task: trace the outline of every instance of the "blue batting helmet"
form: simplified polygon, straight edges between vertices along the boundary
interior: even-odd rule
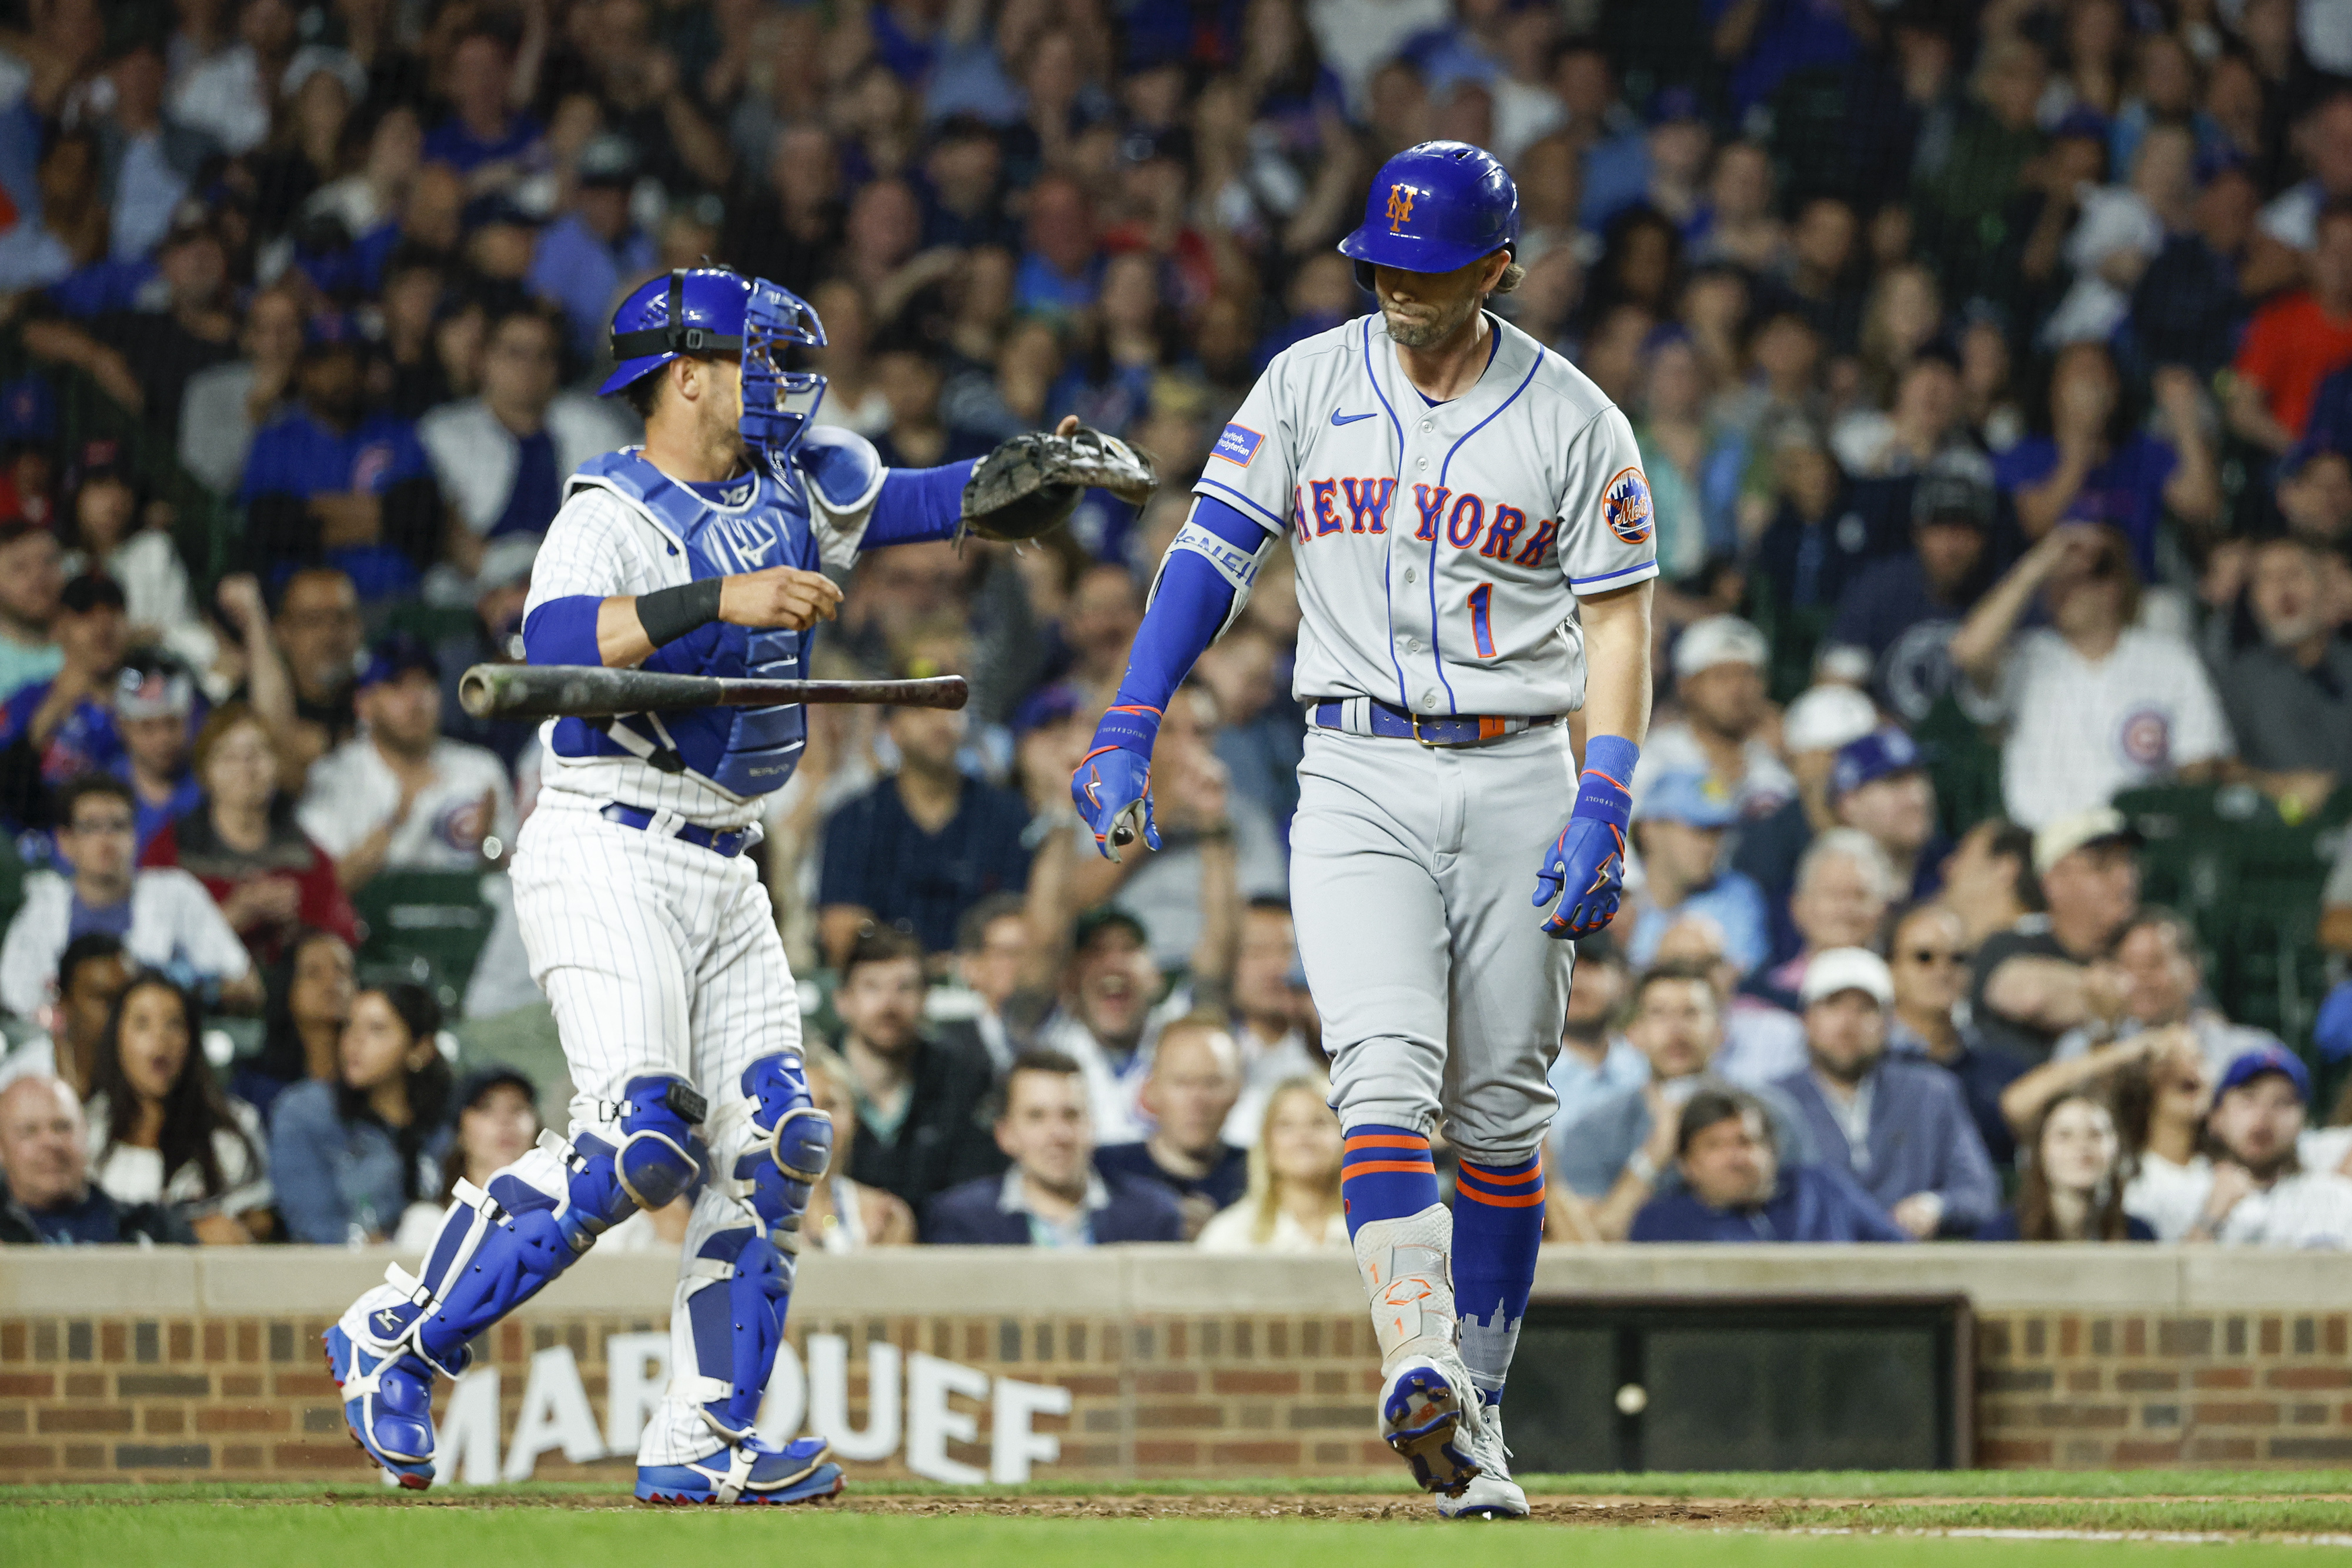
[[[1518,202],[1515,182],[1498,161],[1484,150],[1462,141],[1436,141],[1417,144],[1391,157],[1379,171],[1369,192],[1364,223],[1339,244],[1338,249],[1356,262],[1358,281],[1370,289],[1373,265],[1428,274],[1453,271],[1499,250],[1516,247]]]
[[[743,406],[740,430],[746,444],[772,460],[782,460],[820,403],[826,382],[824,375],[786,367],[793,350],[824,346],[827,340],[814,310],[800,298],[765,279],[752,279],[721,267],[674,270],[636,288],[615,309],[610,340],[615,367],[598,391],[610,396],[683,354],[740,357]]]

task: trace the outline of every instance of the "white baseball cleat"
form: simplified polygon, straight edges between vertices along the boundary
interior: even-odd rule
[[[1439,1493],[1435,1499],[1438,1514],[1446,1519],[1474,1518],[1486,1520],[1527,1518],[1529,1511],[1524,1490],[1511,1479],[1508,1468],[1509,1450],[1503,1437],[1500,1406],[1486,1406],[1480,1396],[1474,1413],[1462,1422],[1462,1433],[1478,1471],[1458,1497]]]
[[[1441,1354],[1409,1356],[1385,1380],[1381,1399],[1381,1436],[1408,1463],[1417,1482],[1425,1491],[1458,1497],[1479,1472],[1471,1452],[1471,1436],[1476,1429],[1477,1395],[1465,1367],[1455,1355]]]

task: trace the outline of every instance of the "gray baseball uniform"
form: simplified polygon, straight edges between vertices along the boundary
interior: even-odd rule
[[[1618,591],[1657,575],[1652,506],[1633,434],[1623,415],[1570,363],[1492,315],[1493,353],[1479,381],[1460,397],[1433,406],[1411,385],[1378,314],[1297,343],[1272,362],[1215,444],[1196,489],[1290,537],[1302,618],[1294,690],[1311,716],[1293,839],[1292,894],[1301,955],[1334,1060],[1334,1103],[1344,1122],[1433,1129],[1443,1112],[1451,1141],[1474,1159],[1508,1165],[1534,1153],[1556,1101],[1546,1081],[1563,1022],[1574,948],[1543,935],[1529,899],[1538,859],[1573,802],[1577,774],[1562,715],[1582,705],[1585,670],[1576,595]],[[1475,744],[1435,747],[1379,734],[1399,710],[1415,717],[1482,717]]]

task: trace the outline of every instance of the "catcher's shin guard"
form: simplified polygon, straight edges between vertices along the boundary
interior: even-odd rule
[[[694,1371],[679,1379],[708,1426],[732,1446],[750,1438],[782,1336],[800,1239],[799,1228],[814,1183],[821,1179],[831,1158],[833,1130],[829,1116],[814,1106],[799,1057],[782,1053],[752,1062],[740,1080],[750,1121],[739,1151],[723,1179],[730,1195],[749,1205],[760,1224],[718,1231],[700,1245],[681,1281],[673,1320],[674,1365]]]
[[[572,1143],[549,1131],[521,1160],[494,1175],[487,1191],[463,1180],[417,1276],[392,1265],[384,1283],[362,1296],[324,1336],[330,1371],[341,1387],[347,1422],[362,1448],[408,1487],[430,1485],[435,1445],[429,1409],[433,1376],[464,1371],[470,1341],[545,1287],[612,1226],[639,1207],[666,1205],[691,1182],[698,1167],[687,1151],[692,1123],[702,1116],[701,1098],[678,1079],[651,1076],[631,1080],[617,1110],[624,1136],[617,1145],[582,1132]]]

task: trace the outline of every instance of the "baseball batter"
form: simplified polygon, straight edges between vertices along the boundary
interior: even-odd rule
[[[1074,797],[1108,855],[1139,834],[1156,847],[1148,772],[1161,711],[1195,658],[1241,612],[1262,561],[1287,536],[1303,615],[1294,689],[1309,716],[1290,876],[1300,951],[1333,1059],[1333,1103],[1345,1126],[1342,1196],[1383,1359],[1381,1429],[1448,1517],[1524,1515],[1525,1494],[1510,1481],[1499,1419],[1504,1385],[1532,1281],[1545,1206],[1538,1148],[1556,1102],[1545,1080],[1562,1031],[1575,938],[1605,926],[1618,906],[1632,773],[1648,722],[1651,580],[1657,573],[1651,499],[1627,420],[1575,367],[1484,309],[1487,295],[1516,286],[1517,191],[1499,162],[1473,145],[1437,141],[1398,153],[1376,175],[1362,225],[1340,244],[1381,310],[1303,341],[1273,361],[1205,461],[1192,514],[1160,566],[1121,690],[1072,782]],[[1429,1140],[1439,1121],[1462,1155],[1455,1208],[1440,1204]],[[1564,716],[1585,711],[1586,753],[1580,780]]]
[[[404,1486],[425,1487],[434,1476],[431,1382],[467,1365],[468,1342],[533,1294],[621,1218],[697,1190],[672,1313],[671,1383],[641,1442],[636,1496],[654,1502],[789,1503],[837,1492],[842,1476],[816,1438],[771,1445],[752,1429],[783,1328],[803,1207],[827,1162],[834,1129],[812,1103],[802,1067],[797,997],[765,891],[743,852],[757,838],[764,798],[789,780],[804,741],[803,709],[798,706],[548,722],[543,787],[513,863],[517,914],[534,977],[551,998],[577,1094],[569,1137],[553,1134],[481,1189],[464,1183],[417,1273],[394,1268],[324,1336],[353,1436]],[[615,369],[601,391],[625,393],[646,420],[646,444],[593,458],[575,473],[538,559],[523,632],[530,663],[799,678],[814,623],[831,618],[842,595],[824,569],[845,570],[862,549],[949,537],[960,526],[971,461],[929,470],[885,470],[862,437],[809,427],[824,379],[786,368],[792,350],[824,343],[821,324],[796,296],[721,268],[694,268],[648,283],[620,304],[612,327]]]

